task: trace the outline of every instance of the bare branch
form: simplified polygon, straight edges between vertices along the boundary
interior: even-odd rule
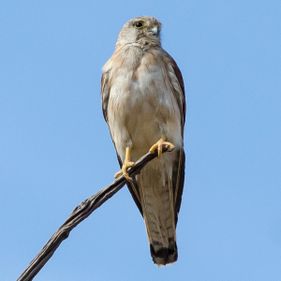
[[[110,185],[99,191],[99,192],[83,201],[80,205],[75,208],[68,219],[62,224],[45,245],[36,257],[33,259],[29,265],[16,281],[31,281],[47,262],[51,257],[62,242],[64,240],[68,237],[71,230],[90,215],[93,211],[99,207],[106,201],[110,198],[124,186],[126,182],[124,175],[116,180]],[[135,164],[128,172],[130,176],[138,174],[143,167],[150,161],[156,157],[157,157],[157,153],[151,153],[149,152],[140,158]],[[163,152],[167,152],[167,148],[163,148]]]

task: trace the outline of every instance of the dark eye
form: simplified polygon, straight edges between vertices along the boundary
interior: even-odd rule
[[[143,27],[143,22],[139,21],[140,22],[136,22],[135,25],[138,29],[139,28]]]

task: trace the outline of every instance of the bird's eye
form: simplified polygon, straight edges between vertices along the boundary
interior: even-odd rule
[[[139,21],[135,23],[135,25],[138,29],[139,28],[143,27],[143,22]]]

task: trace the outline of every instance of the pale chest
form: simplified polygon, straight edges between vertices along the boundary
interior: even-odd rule
[[[174,106],[175,102],[171,88],[165,76],[161,65],[150,65],[143,63],[135,70],[125,67],[117,69],[112,77],[112,81],[109,102],[109,107],[114,111],[114,119],[121,115],[133,114],[141,115],[143,119],[157,117],[158,114],[168,116],[174,113]]]

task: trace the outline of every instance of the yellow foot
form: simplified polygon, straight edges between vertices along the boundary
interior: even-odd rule
[[[158,155],[159,158],[162,154],[164,146],[165,147],[169,150],[167,151],[171,151],[175,148],[174,144],[170,143],[171,142],[164,141],[163,137],[162,139],[161,137],[159,141],[158,141],[153,145],[152,146],[149,150],[150,153],[154,153],[157,149]]]
[[[120,176],[124,176],[127,181],[132,181],[132,179],[129,175],[128,173],[128,169],[134,166],[135,163],[131,161],[130,162],[131,155],[130,157],[131,152],[129,147],[126,148],[125,158],[124,162],[120,171],[119,171],[115,174],[115,178],[119,178]]]

